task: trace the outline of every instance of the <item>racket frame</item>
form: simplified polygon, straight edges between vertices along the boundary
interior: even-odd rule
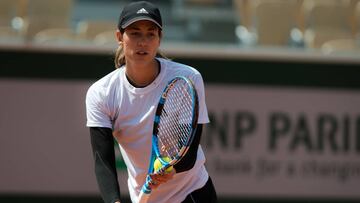
[[[164,89],[158,104],[156,111],[153,128],[152,143],[152,147],[149,167],[148,170],[148,174],[146,178],[146,181],[141,190],[140,197],[140,203],[146,202],[151,192],[149,185],[151,181],[149,174],[153,173],[153,164],[156,158],[161,162],[162,166],[158,171],[154,172],[158,174],[164,173],[167,168],[173,166],[181,160],[187,152],[193,140],[196,131],[199,113],[199,104],[197,92],[194,85],[191,80],[186,77],[182,76],[177,76],[169,81],[167,85]],[[191,131],[187,141],[176,156],[169,162],[166,161],[161,157],[158,145],[157,146],[158,140],[158,127],[161,121],[160,117],[166,101],[168,93],[175,85],[178,80],[184,80],[189,88],[192,101],[194,101],[192,104],[192,114]]]

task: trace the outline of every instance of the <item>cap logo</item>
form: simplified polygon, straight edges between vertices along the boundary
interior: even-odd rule
[[[136,13],[139,14],[148,14],[148,11],[144,8],[139,9]]]

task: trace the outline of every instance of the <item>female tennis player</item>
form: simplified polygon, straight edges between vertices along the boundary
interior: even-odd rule
[[[96,82],[89,88],[86,98],[87,125],[90,129],[91,143],[94,157],[95,173],[100,191],[103,199],[106,203],[120,202],[120,192],[115,164],[114,137],[119,144],[120,150],[127,167],[128,177],[128,185],[131,201],[137,203],[141,189],[146,178],[151,150],[153,123],[156,107],[163,90],[170,80],[179,75],[187,77],[194,83],[199,99],[199,111],[198,126],[195,137],[188,152],[181,161],[176,164],[171,172],[151,175],[152,179],[150,186],[152,190],[148,203],[157,203],[204,202],[208,203],[216,202],[217,198],[213,184],[204,165],[205,161],[204,154],[199,144],[203,125],[209,122],[205,99],[204,85],[202,77],[198,71],[189,66],[171,61],[163,57],[158,52],[162,35],[162,21],[159,9],[151,3],[143,1],[137,1],[126,5],[120,15],[116,33],[119,47],[115,56],[115,63],[116,69]]]

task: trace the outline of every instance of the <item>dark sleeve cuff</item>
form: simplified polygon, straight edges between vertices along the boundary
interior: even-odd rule
[[[192,142],[188,151],[185,155],[178,163],[174,165],[174,167],[177,173],[187,171],[193,168],[197,159],[197,154],[198,148],[201,138],[203,124],[198,124],[193,142]]]

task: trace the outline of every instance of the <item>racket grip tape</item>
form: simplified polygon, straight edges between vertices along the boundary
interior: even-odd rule
[[[142,190],[144,189],[142,189],[139,196],[139,202],[137,203],[147,203],[150,195],[150,191],[149,193],[146,193]]]
[[[142,188],[140,192],[139,199],[139,203],[147,203],[149,197],[151,192],[151,187],[150,189],[149,184],[151,180],[150,176],[147,176],[146,181]]]

